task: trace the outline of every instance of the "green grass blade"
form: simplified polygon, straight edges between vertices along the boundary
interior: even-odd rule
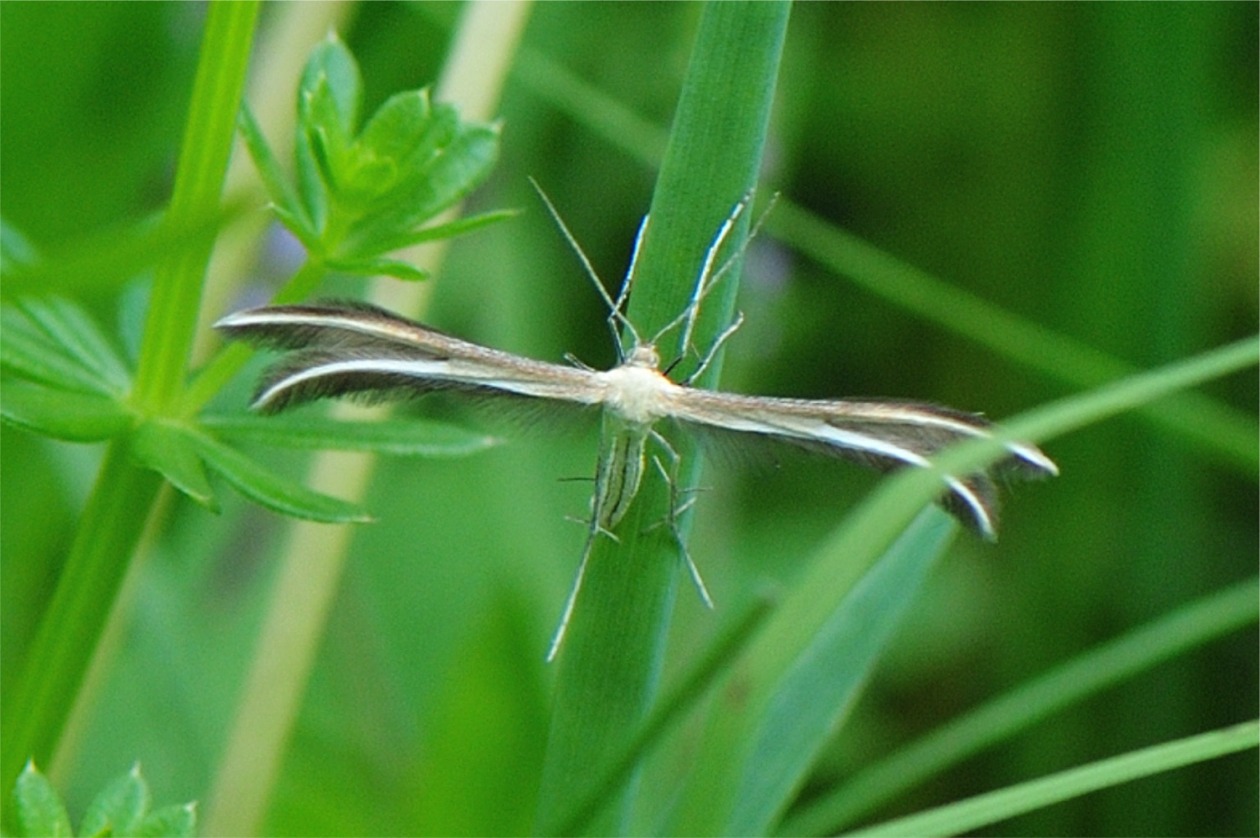
[[[600,778],[591,784],[587,794],[571,806],[571,814],[561,819],[554,834],[569,835],[583,833],[600,808],[602,802],[631,777],[639,760],[652,748],[680,716],[695,705],[720,677],[723,668],[737,653],[769,613],[768,600],[757,600],[692,667],[690,671],[654,708],[649,718],[605,771],[592,773]]]
[[[1105,788],[1233,753],[1256,748],[1260,743],[1260,720],[1244,723],[1130,752],[928,811],[849,834],[857,836],[884,836],[953,835],[976,830],[1034,810]]]
[[[698,790],[690,793],[691,814],[680,823],[679,833],[729,832],[720,802],[714,804],[714,795],[731,792],[733,778],[756,771],[755,745],[763,718],[768,718],[789,675],[793,659],[810,647],[854,582],[866,572],[919,511],[941,491],[938,475],[925,469],[906,472],[883,482],[845,521],[811,561],[776,613],[730,672],[729,683],[740,685],[738,691],[726,690],[714,711],[696,766]],[[1260,344],[1253,338],[1062,401],[1011,421],[1004,436],[1040,440],[1138,406],[1174,392],[1255,364]],[[1002,455],[1001,440],[979,440],[954,447],[936,459],[941,468],[951,473],[967,473]]]
[[[1260,585],[1255,578],[1198,600],[1088,652],[1020,686],[919,739],[846,780],[836,792],[814,802],[782,824],[779,835],[814,835],[833,834],[882,804],[991,745],[1001,742],[1058,710],[1124,680],[1144,670],[1255,621],[1260,613]]]
[[[815,636],[812,643],[792,661],[763,720],[733,800],[734,804],[725,828],[726,834],[765,834],[787,806],[831,735],[843,722],[890,639],[907,614],[930,570],[948,545],[954,528],[948,518],[935,510],[920,516],[882,559],[857,584]]]
[[[704,11],[651,210],[652,221],[641,250],[629,316],[641,334],[649,336],[683,310],[716,229],[756,181],[788,12],[786,3],[709,3]],[[643,719],[655,693],[679,569],[678,550],[666,527],[654,526],[669,512],[670,493],[650,474],[619,530],[620,542],[598,538],[560,657],[555,706],[541,784],[537,826],[546,831],[564,817],[571,798],[592,782],[591,769],[611,761]],[[722,288],[710,298],[697,335],[697,345],[705,346],[730,319],[737,276],[733,271]],[[606,802],[591,831],[612,834],[628,830],[633,782]],[[691,486],[695,472],[688,467],[680,481]],[[734,246],[744,238],[745,225],[732,236]],[[679,446],[686,464],[690,450]],[[673,346],[660,347],[668,357]]]

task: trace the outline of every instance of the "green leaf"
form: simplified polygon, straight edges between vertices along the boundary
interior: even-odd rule
[[[107,439],[121,434],[130,426],[132,418],[125,406],[114,398],[93,394],[50,388],[18,380],[5,382],[0,391],[0,417],[19,427],[54,438],[74,442],[92,442]]]
[[[13,792],[13,800],[19,834],[23,836],[50,836],[57,838],[73,836],[73,832],[65,807],[56,791],[49,782],[36,768],[32,762],[28,762],[17,779]]]
[[[452,238],[513,217],[520,213],[516,210],[495,210],[471,216],[464,217],[448,223],[440,224],[402,233],[392,238],[387,236],[374,240],[374,246],[381,252],[390,252],[417,244],[433,240]]]
[[[356,60],[334,32],[330,35],[312,50],[305,65],[299,86],[299,117],[305,122],[309,115],[303,110],[308,96],[314,94],[318,88],[324,87],[331,96],[336,112],[341,116],[340,129],[345,136],[353,135],[357,123],[362,93],[362,84],[359,70]]]
[[[379,158],[356,147],[352,147],[349,151],[341,178],[340,192],[338,198],[346,205],[346,209],[361,211],[380,195],[387,193],[397,180],[398,170],[397,164],[393,160]]]
[[[164,807],[153,812],[144,818],[133,833],[136,838],[189,838],[195,834],[196,824],[196,807],[190,803]]]
[[[370,521],[371,517],[356,505],[309,489],[296,482],[279,476],[259,466],[247,455],[204,434],[195,434],[193,438],[205,462],[248,498],[279,513],[312,521],[328,523],[353,523]]]
[[[300,203],[295,211],[274,204],[272,209],[280,223],[284,226],[300,241],[310,254],[320,255],[323,251],[320,240],[320,233],[315,221],[307,218],[306,213],[306,204]]]
[[[248,105],[243,103],[240,118],[240,132],[277,213],[285,224],[303,242],[315,237],[314,230],[297,193],[285,174]]]
[[[357,144],[362,151],[383,159],[395,160],[405,167],[415,167],[415,159],[425,160],[440,143],[440,132],[434,129],[441,127],[450,135],[459,120],[454,109],[447,106],[431,107],[428,89],[419,89],[392,95],[372,116],[358,138]]]
[[[110,341],[87,314],[76,304],[66,299],[57,297],[46,297],[39,300],[31,298],[16,301],[15,305],[43,329],[52,342],[64,348],[68,355],[108,385],[112,392],[123,392],[130,386],[131,374],[126,363]]]
[[[780,649],[787,665],[763,717],[754,721],[757,730],[733,799],[735,803],[725,829],[730,834],[766,834],[795,795],[833,732],[840,726],[895,630],[901,625],[928,574],[949,543],[955,528],[944,514],[933,508],[919,517],[869,573],[864,576],[804,647]]]
[[[140,464],[161,474],[177,489],[211,511],[218,511],[218,504],[206,475],[196,437],[185,428],[158,421],[146,421],[137,428],[131,440],[131,454]]]
[[[0,313],[0,326],[5,336],[0,348],[0,363],[11,372],[21,377],[45,383],[60,389],[121,396],[130,389],[130,376],[126,364],[90,318],[72,302],[56,298],[33,299],[29,298],[4,305]]]
[[[895,629],[901,624],[926,576],[947,545],[954,528],[949,517],[935,508],[923,511],[867,574],[836,578],[826,594],[816,589],[815,573],[804,575],[729,676],[728,683],[769,683],[751,695],[722,690],[706,735],[706,759],[698,765],[685,798],[690,804],[673,828],[686,834],[708,829],[725,834],[766,834],[793,798],[826,742],[842,722]],[[827,606],[808,614],[796,604],[809,593]]]
[[[329,259],[326,264],[331,269],[352,275],[371,277],[384,275],[407,281],[425,281],[431,276],[428,272],[402,260],[383,258],[368,258]]]
[[[1254,578],[1204,597],[1077,656],[991,700],[850,775],[831,793],[812,797],[808,805],[779,826],[778,835],[813,835],[834,834],[928,779],[990,747],[1009,740],[1051,714],[1124,681],[1149,668],[1256,622],[1260,606],[1258,580]]]
[[[325,449],[372,452],[391,455],[432,457],[458,457],[478,452],[497,443],[496,439],[444,423],[420,419],[388,419],[364,422],[348,422],[325,417],[292,415],[285,417],[229,416],[204,417],[203,426],[225,437],[269,445],[303,449]]]
[[[4,306],[0,319],[0,330],[5,338],[0,344],[0,367],[9,374],[60,389],[113,395],[98,379],[64,354],[59,347],[51,344],[43,334],[9,306]]]
[[[341,114],[338,110],[333,94],[326,82],[321,81],[310,95],[305,120],[301,127],[307,138],[321,179],[334,199],[338,198],[345,190],[349,175],[352,134],[347,131]]]
[[[323,252],[319,241],[327,227],[330,209],[328,193],[307,132],[299,125],[295,137],[295,162],[298,190],[303,209],[301,219],[308,220],[312,232],[310,240],[302,239],[308,248],[317,252]],[[296,227],[286,223],[289,228],[296,231]],[[280,214],[281,220],[284,221],[284,214]],[[288,216],[295,215],[289,211]]]
[[[389,193],[387,202],[377,207],[351,229],[354,255],[367,255],[381,251],[381,242],[395,237],[420,225],[465,197],[488,176],[498,156],[499,132],[496,126],[464,125],[451,142],[438,150],[427,160],[402,176],[397,187]]]
[[[326,231],[329,212],[328,192],[312,140],[315,134],[331,128],[347,141],[353,135],[361,100],[361,80],[355,59],[335,35],[331,34],[310,53],[298,89],[298,125],[295,134],[295,151],[298,189],[305,211],[303,215],[310,223],[311,228],[321,234]],[[330,124],[321,125],[311,109],[317,104],[324,108],[323,118],[331,120]],[[317,91],[323,88],[323,99],[317,103]],[[327,154],[322,145],[328,138],[322,137],[320,154]]]
[[[0,272],[6,275],[16,268],[26,267],[32,265],[38,261],[40,257],[36,248],[20,230],[12,225],[4,218],[0,216]]]
[[[137,764],[130,771],[106,785],[87,807],[78,833],[82,836],[126,836],[133,835],[137,826],[145,815],[150,805],[150,793]]]
[[[1247,722],[1133,751],[878,825],[850,834],[867,836],[922,835],[952,835],[969,833],[1022,814],[1098,790],[1225,755],[1255,749],[1260,743],[1260,721]]]

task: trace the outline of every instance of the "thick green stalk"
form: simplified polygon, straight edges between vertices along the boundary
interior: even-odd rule
[[[165,221],[175,229],[193,228],[195,223],[216,213],[231,151],[249,57],[249,47],[259,7],[257,2],[212,3],[207,14],[206,29],[171,201]],[[182,392],[196,325],[202,290],[213,242],[209,237],[198,238],[156,268],[133,397],[142,410],[163,412]]]
[[[3,712],[3,787],[10,790],[27,759],[45,767],[49,764],[127,567],[127,562],[141,534],[147,513],[162,483],[156,473],[132,465],[124,441],[115,441],[109,447],[79,526],[54,594],[25,659],[22,674],[5,697]]]
[[[111,443],[79,525],[56,590],[28,652],[20,677],[6,687],[2,727],[3,755],[0,788],[10,789],[27,758],[47,765],[57,744],[161,483],[159,476],[132,463],[125,438]],[[169,218],[174,229],[186,229],[215,213],[232,139],[258,3],[214,3],[210,7]],[[135,397],[142,410],[159,414],[179,396],[210,245],[208,240],[180,251],[159,267],[145,337]]]
[[[651,205],[651,221],[639,256],[629,317],[645,341],[684,309],[710,243],[735,204],[754,186],[761,158],[789,8],[785,3],[710,3],[703,14],[666,155]],[[541,833],[553,832],[573,796],[581,793],[642,720],[655,695],[681,562],[670,528],[659,525],[676,502],[649,463],[639,496],[617,533],[619,541],[598,537],[561,655],[555,705],[540,793],[537,825]],[[704,307],[693,343],[703,351],[731,318],[738,272],[732,270]],[[584,826],[590,833],[617,834],[629,831],[633,781],[605,802],[595,822]],[[672,443],[683,457],[679,486],[692,486],[696,475],[694,452],[679,440]],[[659,349],[666,364],[680,352],[678,332],[663,336]],[[729,237],[725,258],[737,252],[747,230],[747,212]],[[715,363],[706,375],[711,381],[719,367]]]

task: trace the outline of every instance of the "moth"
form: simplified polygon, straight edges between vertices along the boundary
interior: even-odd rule
[[[717,255],[749,199],[740,201],[723,223],[709,247],[685,310],[653,336],[643,340],[623,312],[632,286],[634,267],[650,218],[641,224],[630,266],[617,299],[612,299],[548,200],[543,198],[609,308],[609,324],[628,335],[625,345],[618,341],[620,362],[607,371],[539,361],[467,341],[367,304],[342,302],[259,307],[228,314],[215,327],[228,336],[289,353],[264,374],[253,400],[253,408],[271,413],[320,398],[347,396],[420,396],[438,389],[493,394],[564,403],[602,411],[605,427],[591,507],[587,546],[548,657],[554,657],[574,606],[595,537],[614,530],[638,493],[650,440],[662,446],[667,461],[677,462],[673,450],[656,428],[661,423],[765,437],[884,470],[911,467],[930,468],[933,454],[963,439],[992,436],[993,426],[981,416],[929,403],[873,398],[827,400],[753,396],[702,389],[692,385],[740,323],[740,318],[717,337],[685,380],[671,380],[657,347],[666,334],[681,329],[679,345],[690,352],[700,306],[725,275],[737,256],[715,270]],[[1056,464],[1031,443],[1009,442],[1005,459],[989,469],[968,474],[944,474],[940,504],[966,527],[987,539],[996,538],[997,516],[996,474],[1032,478],[1058,474]],[[682,554],[702,599],[712,604],[699,574],[684,547]],[[656,460],[668,480],[673,470]]]

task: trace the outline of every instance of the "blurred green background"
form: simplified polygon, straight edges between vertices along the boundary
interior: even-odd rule
[[[1257,6],[1253,4],[812,4],[793,8],[762,186],[954,285],[1138,367],[1158,366],[1257,330]],[[548,717],[549,672],[542,655],[580,552],[589,484],[596,452],[591,428],[535,429],[487,424],[509,443],[465,461],[385,462],[367,502],[379,521],[359,532],[267,823],[275,834],[509,833],[527,830]],[[819,786],[1078,652],[1256,571],[1258,502],[1254,469],[1130,416],[1049,443],[1063,476],[1012,492],[997,547],[960,537],[818,772]],[[607,139],[609,119],[596,100],[561,98],[569,73],[664,131],[668,128],[697,20],[697,4],[540,4],[535,6],[502,103],[503,161],[471,209],[521,207],[520,217],[457,242],[435,287],[428,322],[471,339],[554,362],[568,352],[597,367],[613,360],[601,305],[526,181],[531,175],[547,190],[607,283],[619,279],[654,180],[653,165]],[[3,217],[51,254],[160,210],[168,193],[205,9],[193,3],[0,4],[0,162]],[[221,516],[174,497],[141,571],[112,666],[100,676],[66,788],[73,808],[139,758],[160,802],[202,798],[217,766],[285,522],[228,494]],[[728,350],[723,387],[746,392],[807,396],[882,395],[937,400],[1000,418],[1073,392],[1072,385],[993,354],[968,335],[943,331],[761,236],[749,250],[740,305],[748,320]],[[895,811],[911,811],[1131,749],[1254,717],[1258,699],[1255,630],[1182,657],[1045,723],[904,799]],[[769,579],[784,578],[876,479],[849,467],[792,457],[774,464],[717,462],[705,471],[692,549],[720,607]],[[3,429],[3,674],[22,658],[93,477],[98,453]],[[1086,797],[1004,825],[992,834],[1256,834],[1257,758],[1250,752]],[[459,4],[347,4],[340,33],[362,64],[369,110],[394,91],[432,83],[440,69]],[[80,298],[108,328],[132,339],[138,279],[86,288]],[[680,662],[711,633],[714,621],[691,596],[681,596],[671,650]],[[1255,419],[1255,371],[1213,384],[1209,393]],[[250,270],[260,279],[286,271],[283,248],[270,247]],[[242,379],[221,404],[242,404],[250,382]],[[281,6],[265,8],[261,35],[281,19]]]

